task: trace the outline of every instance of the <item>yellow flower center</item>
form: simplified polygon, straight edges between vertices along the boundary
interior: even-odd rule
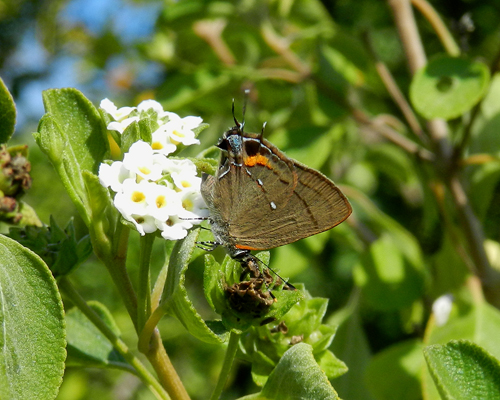
[[[153,142],[152,145],[152,149],[155,150],[159,150],[163,149],[163,144],[160,142]]]
[[[134,191],[131,196],[131,200],[136,203],[140,203],[145,201],[145,197],[144,193],[138,191]]]
[[[167,201],[164,195],[161,195],[156,198],[156,205],[158,209],[165,207],[167,205]]]
[[[185,137],[186,136],[182,133],[176,130],[173,130],[172,135],[173,136],[175,136],[181,138]],[[171,137],[171,142],[176,145],[177,145],[181,142],[179,141],[177,141]]]
[[[146,175],[150,174],[151,172],[152,171],[148,168],[144,166],[142,167],[141,168],[140,166],[139,171]]]
[[[183,208],[187,210],[192,210],[193,206],[193,202],[191,200],[187,199],[184,199],[182,203]]]

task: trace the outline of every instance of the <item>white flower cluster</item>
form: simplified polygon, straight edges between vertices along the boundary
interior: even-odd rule
[[[133,144],[122,160],[109,164],[100,164],[99,177],[101,184],[115,192],[114,204],[125,219],[133,223],[141,235],[159,230],[165,239],[175,240],[184,238],[190,228],[209,214],[200,192],[201,178],[197,177],[196,165],[189,160],[168,159],[167,155],[175,151],[177,144],[182,143],[186,145],[198,143],[193,130],[201,124],[202,119],[198,117],[181,118],[176,114],[164,111],[161,105],[153,100],[144,101],[137,107],[123,107],[119,109],[108,99],[101,101],[101,108],[116,120],[109,123],[107,128],[121,133],[134,121],[138,121],[152,109],[157,113],[159,127],[153,134],[152,145],[141,140]]]
[[[153,110],[157,115],[157,121],[160,126],[156,131],[152,133],[152,148],[156,151],[166,155],[170,154],[176,150],[176,146],[180,143],[184,145],[200,144],[199,140],[195,138],[195,133],[192,131],[202,123],[202,119],[199,117],[190,116],[183,118],[172,112],[164,111],[160,103],[153,100],[147,100],[143,101],[136,107],[123,107],[118,109],[108,98],[101,101],[100,107],[114,118],[115,121],[110,122],[107,126],[108,130],[115,130],[122,134],[130,124],[148,115],[148,111]]]

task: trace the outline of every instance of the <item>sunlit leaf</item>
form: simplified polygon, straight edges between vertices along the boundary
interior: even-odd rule
[[[67,365],[71,366],[94,367],[105,367],[123,369],[133,372],[133,370],[121,355],[115,350],[110,342],[86,316],[78,308],[72,308],[66,315],[66,325],[68,341],[68,356]],[[120,336],[120,332],[109,311],[103,304],[94,301],[87,303],[99,316],[113,332],[116,336]]]
[[[325,374],[318,365],[312,354],[312,347],[304,343],[299,343],[288,350],[284,355],[270,376],[261,392],[256,394],[243,397],[239,400],[263,399],[276,400],[310,399],[321,400],[331,400],[338,399],[338,396]]]
[[[9,139],[10,139],[14,132],[16,120],[16,110],[13,98],[9,91],[5,85],[2,79],[0,78],[0,143],[1,144],[7,143]]]
[[[445,56],[435,58],[415,74],[410,89],[410,97],[414,106],[421,115],[428,119],[437,118],[451,119],[458,117],[472,108],[484,95],[489,83],[489,69],[485,64],[464,59]]]
[[[422,368],[424,363],[422,352],[423,347],[421,342],[417,340],[410,340],[405,342],[401,342],[388,348],[374,356],[370,363],[366,372],[366,380],[371,392],[379,399],[398,400],[403,398],[406,400],[416,400],[421,399],[421,392],[420,392]],[[387,376],[392,377],[387,380]]]
[[[491,400],[500,399],[500,362],[475,343],[464,340],[459,341],[451,341],[444,345],[436,345],[425,347],[424,352],[428,367],[441,395],[442,399],[447,400],[487,399]]]
[[[62,382],[66,353],[65,348],[66,344],[62,301],[54,279],[48,268],[38,256],[11,239],[0,236],[0,295],[0,340],[2,344],[0,354],[0,399],[54,399]]]

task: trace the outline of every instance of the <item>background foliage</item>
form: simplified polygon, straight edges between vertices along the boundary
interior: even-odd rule
[[[412,57],[407,57],[397,27],[396,2],[350,1],[217,1],[139,2],[104,1],[98,10],[95,1],[3,1],[0,10],[0,74],[14,97],[20,112],[14,142],[30,144],[34,184],[26,199],[46,224],[51,214],[62,226],[76,212],[51,168],[32,141],[31,134],[41,116],[41,90],[50,87],[78,87],[96,104],[106,96],[120,105],[134,105],[144,98],[156,98],[168,110],[184,115],[199,115],[211,126],[200,135],[201,149],[211,147],[232,123],[231,99],[235,97],[237,110],[241,110],[243,88],[251,88],[245,127],[257,132],[267,120],[266,137],[288,155],[334,178],[353,204],[354,213],[348,222],[329,232],[272,251],[271,265],[294,282],[304,282],[311,295],[328,298],[327,321],[339,327],[331,350],[350,367],[348,373],[332,382],[342,399],[366,399],[436,398],[437,394],[425,366],[423,347],[456,339],[471,339],[499,359],[500,349],[493,339],[498,333],[500,246],[499,82],[497,76],[500,42],[500,6],[495,0],[476,2],[432,2],[461,48],[453,49],[417,10],[415,14],[425,51],[433,63],[445,54],[460,55],[477,70],[470,80],[478,87],[450,96],[441,112],[439,96],[412,85]],[[194,340],[175,319],[162,320],[165,345],[192,398],[207,399],[223,358],[223,349]],[[121,371],[68,368],[58,399],[154,398],[136,379]],[[134,333],[105,269],[92,258],[72,274],[73,281],[86,299],[97,299],[111,310],[125,340]],[[234,398],[256,391],[248,363],[237,363],[225,398]],[[203,260],[199,256],[188,270],[188,289],[200,307],[210,313],[202,294]],[[449,323],[438,327],[430,313],[434,299],[451,292],[455,300]],[[418,114],[412,119],[386,83],[384,65],[406,98],[410,98]],[[443,137],[436,139],[436,128],[423,118],[447,118]],[[137,240],[133,236],[128,265],[133,277],[138,257]],[[77,237],[85,234],[85,226],[76,218]],[[460,187],[468,206],[457,201]],[[162,245],[156,242],[155,254],[162,255]],[[429,360],[439,350],[427,351],[425,358]],[[432,71],[426,77],[440,79],[439,73]]]

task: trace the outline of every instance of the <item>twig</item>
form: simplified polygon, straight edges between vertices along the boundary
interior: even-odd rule
[[[450,191],[460,219],[460,223],[468,241],[470,252],[479,276],[483,283],[486,295],[491,303],[499,304],[498,288],[500,281],[495,272],[491,267],[484,248],[484,233],[481,225],[471,208],[463,187],[458,176],[458,169],[459,163],[454,157],[454,153],[448,135],[446,122],[439,119],[428,121],[427,126],[432,141],[435,147],[436,155],[435,165],[436,171],[443,180]],[[420,68],[424,66],[426,61],[422,43],[419,37],[409,0],[389,0],[409,62],[410,68],[413,74]]]
[[[281,55],[286,62],[296,71],[300,73],[304,77],[309,76],[311,72],[310,68],[307,64],[303,63],[299,57],[292,51],[290,49],[290,45],[288,40],[278,35],[274,30],[270,22],[265,22],[261,27],[261,32],[264,39],[271,49],[273,49],[277,54]]]
[[[445,202],[445,186],[440,182],[430,183],[430,188],[434,195],[444,224],[447,228],[452,244],[459,255],[462,259],[469,270],[471,274],[478,274],[474,263],[471,259],[465,248],[463,246],[461,238],[457,230],[458,230],[454,225],[448,209],[447,208]]]
[[[425,66],[427,61],[422,42],[419,35],[410,2],[410,0],[389,0],[389,4],[392,8],[394,16],[407,58],[412,76],[421,68]],[[427,127],[437,154],[436,162],[440,163],[436,166],[442,171],[446,171],[453,155],[453,150],[448,139],[448,128],[446,122],[440,119],[435,119],[427,122]]]
[[[476,266],[478,274],[484,285],[489,285],[494,284],[494,275],[485,251],[484,244],[484,234],[482,227],[477,218],[474,214],[462,185],[457,176],[452,176],[449,182],[449,189],[453,197],[461,222],[465,234],[470,248],[471,256]],[[498,285],[498,278],[496,278],[497,282]]]
[[[399,34],[399,36],[402,41],[403,45],[412,75],[426,64],[426,57],[422,43],[420,39],[410,2],[410,0],[389,0],[389,4],[392,8]]]
[[[441,42],[448,53],[449,54],[454,57],[458,57],[461,53],[460,48],[457,44],[450,32],[445,25],[439,15],[429,2],[425,0],[411,0],[413,6],[419,10],[422,14],[429,22],[432,26]]]
[[[434,161],[435,158],[433,153],[415,143],[388,126],[384,124],[378,124],[374,121],[370,120],[364,113],[359,110],[353,110],[352,114],[355,120],[373,130],[379,134],[405,150],[409,153],[414,155],[423,160],[428,161]]]
[[[378,73],[388,92],[396,104],[400,109],[414,134],[419,138],[422,143],[428,144],[428,139],[424,134],[419,122],[410,105],[397,85],[397,84],[389,70],[386,66],[378,57],[366,33],[364,36],[367,47],[375,62],[375,66]]]
[[[222,33],[226,25],[226,21],[222,19],[217,19],[213,20],[200,20],[193,24],[193,30],[199,37],[207,42],[218,57],[225,65],[234,65],[236,62],[235,58],[230,49],[222,38]]]
[[[492,162],[500,162],[500,157],[490,154],[480,153],[478,154],[474,154],[468,157],[461,160],[460,164],[461,166],[474,165],[481,165],[486,164]]]

